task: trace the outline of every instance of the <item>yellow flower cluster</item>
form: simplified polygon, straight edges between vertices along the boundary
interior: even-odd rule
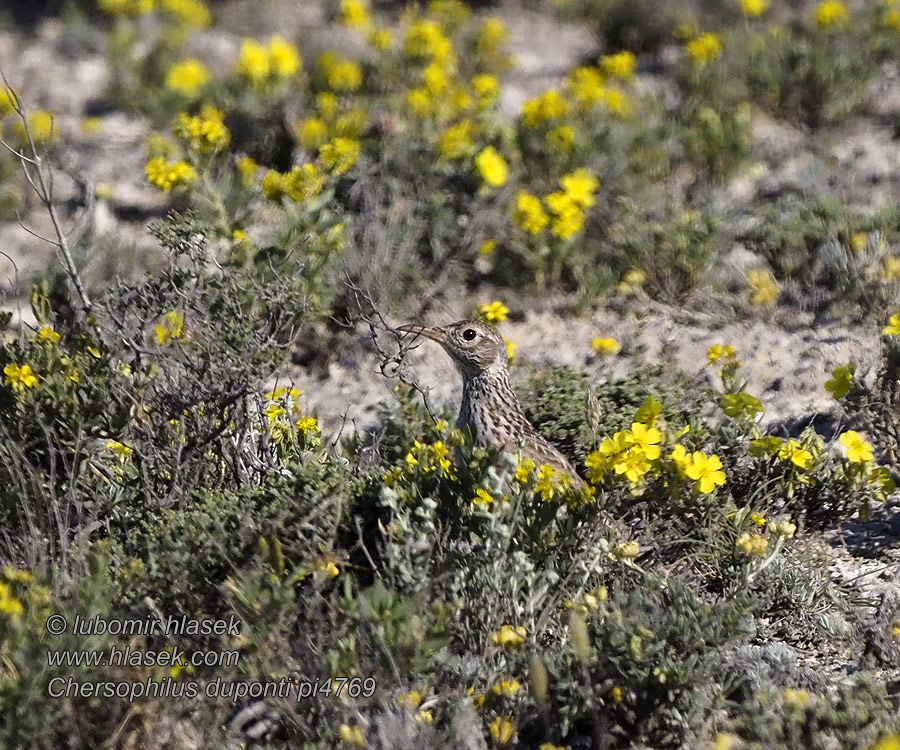
[[[366,746],[366,741],[365,736],[359,726],[355,725],[340,724],[338,731],[339,739],[344,743],[352,747],[363,748]]]
[[[320,146],[319,153],[320,161],[325,169],[336,175],[345,174],[355,163],[360,153],[360,144],[358,140],[341,137],[337,137]]]
[[[211,12],[201,0],[159,0],[160,9],[177,22],[186,26],[205,27],[211,23]]]
[[[295,166],[287,173],[281,173],[275,170],[270,170],[263,179],[262,184],[263,195],[268,201],[279,201],[283,195],[297,203],[313,198],[320,194],[324,186],[324,180],[315,164],[308,163],[301,166]]]
[[[595,193],[599,186],[597,179],[584,170],[580,169],[572,173],[564,176],[560,180],[561,190],[547,195],[542,203],[538,198],[525,191],[518,191],[513,209],[513,222],[529,234],[538,235],[549,223],[551,235],[566,240],[581,230],[584,223],[584,211],[595,204]]]
[[[749,18],[758,17],[765,13],[769,7],[769,0],[739,0],[742,13]]]
[[[847,5],[839,0],[824,0],[816,6],[813,12],[813,19],[817,26],[821,28],[828,28],[849,23],[851,16]]]
[[[621,345],[615,338],[609,337],[599,337],[591,340],[591,347],[596,353],[607,356],[613,356],[617,354],[621,351]]]
[[[16,363],[10,363],[4,367],[5,385],[10,386],[17,394],[22,395],[25,391],[37,386],[38,380],[31,367],[27,364],[20,365]]]
[[[501,301],[495,301],[479,305],[477,311],[477,318],[491,324],[502,322],[508,318],[509,311],[508,307]]]
[[[505,624],[501,627],[499,631],[491,634],[491,642],[495,645],[510,649],[518,649],[524,644],[527,632],[524,627]]]
[[[206,66],[198,59],[190,58],[174,64],[169,70],[166,75],[164,84],[166,88],[187,97],[193,97],[210,82],[211,76]]]
[[[28,144],[28,134],[36,145],[48,145],[55,139],[54,119],[51,113],[43,110],[36,110],[26,115],[27,128],[21,120],[17,120],[14,125],[14,131],[20,143],[24,146]]]
[[[453,49],[451,41],[446,35],[438,22],[430,19],[422,19],[412,24],[406,34],[403,47],[405,53],[409,58],[420,61],[430,61],[445,64],[453,61]]]
[[[238,58],[235,64],[235,72],[253,86],[260,86],[267,82],[286,79],[298,73],[302,66],[302,60],[296,47],[279,36],[273,36],[267,46],[253,39],[246,39],[242,42]]]
[[[497,745],[507,745],[517,740],[517,730],[515,724],[510,716],[498,716],[490,722],[489,729],[493,742]]]
[[[145,172],[149,182],[164,192],[168,192],[175,188],[188,185],[196,179],[196,173],[193,167],[186,162],[181,160],[170,162],[160,156],[149,160],[145,166]]]
[[[203,107],[199,115],[192,116],[185,113],[179,113],[172,135],[184,141],[190,150],[200,154],[214,153],[226,149],[230,141],[230,134],[224,123],[224,113],[213,107],[208,105]]]
[[[688,55],[695,67],[701,68],[721,56],[722,50],[721,40],[717,34],[707,32],[699,35],[687,42],[685,48]]]
[[[322,54],[317,61],[317,66],[328,86],[333,90],[340,93],[347,93],[359,90],[363,82],[363,71],[359,64],[350,60],[342,58],[330,51]]]
[[[179,339],[183,336],[184,328],[184,316],[180,311],[174,310],[164,314],[154,329],[156,341],[158,345],[162,346]]]
[[[636,59],[633,53],[626,51],[621,51],[614,54],[601,57],[599,63],[600,68],[602,72],[611,77],[617,78],[624,82],[629,82],[634,78],[636,67]]]
[[[735,547],[738,552],[747,557],[761,557],[765,554],[768,547],[768,539],[761,535],[744,532],[737,539],[735,543]]]
[[[487,186],[495,188],[504,185],[508,178],[508,169],[506,163],[502,157],[493,146],[488,146],[481,151],[475,158],[475,166],[482,180]]]
[[[747,275],[747,282],[748,286],[750,303],[755,306],[763,307],[773,305],[777,300],[780,294],[780,287],[771,272],[764,270],[750,270]]]
[[[525,102],[520,113],[520,117],[526,128],[535,129],[546,123],[563,118],[569,111],[569,104],[558,89],[550,89],[539,95]]]
[[[655,462],[660,458],[662,435],[658,429],[643,423],[635,422],[630,429],[617,432],[611,437],[606,437],[598,448],[587,456],[585,463],[588,470],[588,479],[595,484],[602,483],[610,471],[623,476],[632,484],[636,484],[655,467]]]
[[[442,158],[449,160],[457,160],[466,157],[474,148],[473,138],[477,130],[475,123],[468,119],[464,119],[445,129],[438,138],[437,146]]]
[[[425,474],[429,474],[439,469],[441,475],[453,480],[457,479],[449,450],[443,441],[436,441],[430,444],[415,440],[413,447],[406,455],[405,462],[407,468],[420,470]]]

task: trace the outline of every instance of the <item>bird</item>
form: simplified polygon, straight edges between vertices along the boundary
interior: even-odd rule
[[[457,426],[461,429],[470,431],[476,445],[489,449],[521,454],[522,458],[530,458],[537,466],[546,465],[568,478],[571,485],[580,490],[585,485],[565,456],[536,431],[525,415],[510,382],[508,368],[508,356],[505,341],[492,325],[473,320],[461,320],[444,326],[432,327],[411,324],[397,327],[398,331],[424,337],[440,344],[453,361],[463,380],[463,391]]]

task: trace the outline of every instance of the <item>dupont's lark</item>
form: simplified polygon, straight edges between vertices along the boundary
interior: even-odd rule
[[[397,330],[425,337],[441,344],[452,359],[463,378],[463,394],[457,426],[470,429],[477,446],[515,453],[519,451],[537,465],[548,465],[557,471],[568,476],[574,486],[581,488],[583,483],[567,459],[554,447],[537,433],[526,417],[510,384],[506,346],[502,338],[492,326],[476,321],[465,320],[439,327],[427,327],[416,325],[401,326]]]

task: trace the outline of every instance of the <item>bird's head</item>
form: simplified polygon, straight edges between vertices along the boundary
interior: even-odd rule
[[[507,369],[508,360],[505,342],[493,326],[478,321],[463,320],[440,327],[428,327],[417,325],[400,326],[397,330],[425,337],[440,343],[464,376],[474,376],[487,372],[497,372]]]

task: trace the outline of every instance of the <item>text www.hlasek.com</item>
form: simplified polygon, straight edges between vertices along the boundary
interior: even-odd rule
[[[144,651],[125,646],[121,647],[111,646],[107,651],[94,651],[88,650],[74,651],[60,650],[47,652],[48,666],[89,667],[128,666],[202,666],[236,666],[239,661],[239,652],[235,650],[229,651],[198,651],[190,652],[174,647],[159,651]]]

